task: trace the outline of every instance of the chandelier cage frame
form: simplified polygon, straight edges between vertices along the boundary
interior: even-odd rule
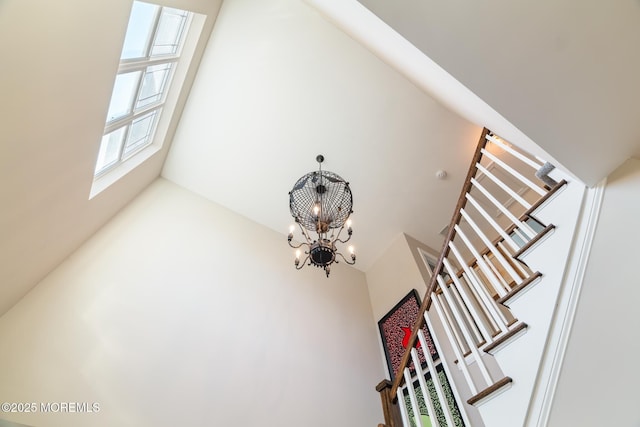
[[[352,247],[350,247],[350,260],[337,250],[337,243],[345,244],[350,240],[353,233],[350,217],[353,212],[353,198],[349,183],[335,173],[322,170],[323,155],[319,155],[315,158],[319,165],[318,170],[306,174],[297,180],[289,194],[290,202],[290,211],[305,241],[299,244],[292,243],[295,226],[291,226],[288,238],[289,246],[295,249],[304,248],[305,259],[300,261],[301,252],[297,251],[294,263],[298,271],[306,265],[311,265],[324,269],[328,278],[331,264],[338,263],[340,259],[350,265],[355,264],[356,257]],[[344,240],[340,236],[346,227],[347,236]],[[313,232],[318,238],[311,238]]]

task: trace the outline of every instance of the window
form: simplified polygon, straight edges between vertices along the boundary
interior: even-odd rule
[[[115,81],[95,169],[95,178],[99,178],[134,156],[153,143],[154,137],[177,66],[180,60],[181,51],[192,16],[191,12],[135,1],[132,8],[121,56],[118,72]]]

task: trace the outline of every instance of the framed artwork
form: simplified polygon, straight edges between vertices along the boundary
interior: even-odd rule
[[[384,316],[378,323],[387,363],[391,379],[393,380],[400,366],[401,361],[408,344],[412,328],[419,314],[420,303],[419,294],[414,288]],[[438,358],[438,354],[426,324],[422,328],[423,330],[429,351],[429,353],[434,361]],[[426,360],[419,341],[415,344],[418,351],[419,359],[423,365],[426,365]],[[415,371],[411,363],[410,368],[412,372]]]

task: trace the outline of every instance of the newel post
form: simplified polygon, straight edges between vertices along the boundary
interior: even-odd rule
[[[394,402],[391,396],[392,382],[385,379],[376,386],[376,390],[380,393],[381,400],[385,422],[384,427],[402,427],[402,422],[400,412],[398,405],[398,399]]]

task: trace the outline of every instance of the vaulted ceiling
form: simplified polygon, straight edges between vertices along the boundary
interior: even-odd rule
[[[438,232],[448,224],[472,153],[481,132],[480,128],[444,107],[304,3],[292,1],[232,1],[224,4],[201,65],[163,172],[163,176],[268,227],[286,234],[292,221],[288,206],[288,192],[299,177],[317,168],[316,155],[323,154],[326,159],[322,168],[337,173],[349,182],[354,194],[354,245],[358,253],[358,267],[365,271],[399,233],[404,232],[439,249],[442,237]],[[448,179],[438,180],[435,173],[440,169],[448,171]]]
[[[405,232],[438,250],[441,230],[447,223],[482,125],[532,138],[583,180],[591,183],[607,174],[623,157],[638,152],[637,110],[631,101],[640,95],[633,79],[638,72],[638,4],[630,1],[604,6],[591,2],[586,6],[559,7],[553,2],[503,7],[495,1],[487,11],[460,2],[447,6],[421,2],[434,8],[427,13],[414,2],[363,2],[417,47],[423,51],[408,62],[427,60],[426,53],[468,87],[442,74],[435,79],[466,93],[467,98],[450,97],[437,85],[422,84],[420,72],[411,72],[381,53],[381,42],[366,41],[367,29],[356,26],[368,11],[355,1],[307,0],[226,0],[218,16],[219,3],[203,0],[167,0],[162,3],[207,14],[201,66],[192,69],[193,90],[183,96],[184,112],[171,126],[176,138],[167,158],[171,140],[158,154],[93,199],[88,200],[96,155],[132,0],[93,2],[79,0],[22,2],[11,0],[0,3],[0,124],[2,139],[0,143],[0,315],[160,174],[255,221],[283,233],[283,250],[288,250],[285,239],[289,221],[287,193],[298,177],[316,168],[315,156],[321,152],[326,158],[325,167],[351,182],[355,198],[354,241],[359,257],[358,267],[366,270],[398,233]],[[350,20],[339,20],[322,8],[332,5],[360,6]],[[434,178],[440,168],[450,173],[445,181]],[[613,25],[590,23],[605,15]],[[394,50],[394,35],[381,40]],[[495,27],[513,20],[505,33]],[[547,26],[527,24],[527,16]],[[475,114],[486,107],[488,116]]]
[[[589,186],[594,185],[630,157],[640,157],[640,108],[637,103],[640,98],[640,48],[640,1],[552,0],[515,2],[504,0],[490,0],[479,2],[458,1],[412,0],[359,0],[370,10],[489,105]],[[308,0],[322,8],[337,4],[336,0]]]

